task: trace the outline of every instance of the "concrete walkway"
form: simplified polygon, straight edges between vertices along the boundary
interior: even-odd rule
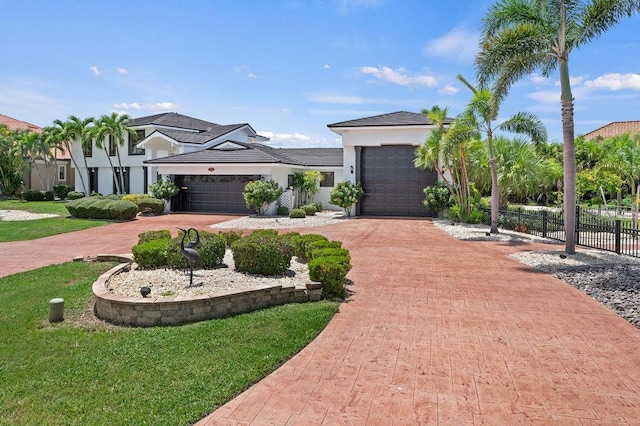
[[[507,256],[513,252],[536,249],[542,245],[460,241],[447,236],[426,220],[356,219],[336,225],[306,230],[344,241],[353,258],[351,296],[317,339],[276,371],[201,421],[201,425],[440,425],[483,424],[640,425],[640,332],[608,309],[560,280],[535,272]],[[81,256],[128,252],[142,230],[195,226],[200,227],[230,219],[220,215],[170,215],[107,226],[33,241],[0,244],[0,276]]]

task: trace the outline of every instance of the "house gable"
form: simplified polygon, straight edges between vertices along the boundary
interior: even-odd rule
[[[600,138],[605,138],[627,134],[635,135],[636,134],[640,134],[640,120],[635,121],[626,121],[612,122],[599,128],[587,133],[583,135],[584,139],[589,140]]]

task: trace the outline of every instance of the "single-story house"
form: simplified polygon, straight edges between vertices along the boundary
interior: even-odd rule
[[[29,164],[29,170],[25,171],[23,178],[25,189],[41,190],[45,189],[48,181],[51,189],[53,184],[65,184],[74,187],[74,173],[72,173],[71,157],[70,153],[57,149],[53,149],[52,154],[55,159],[47,168],[43,160],[37,159]],[[31,123],[0,114],[0,125],[6,126],[9,130],[16,131],[16,130],[40,133],[43,129],[38,126]]]
[[[356,207],[356,215],[399,216],[434,216],[423,205],[425,187],[433,185],[439,179],[435,171],[421,170],[414,167],[415,149],[425,141],[435,127],[426,115],[403,111],[329,124],[328,128],[342,137],[344,161],[344,175],[349,181],[361,183],[365,194]]]
[[[598,138],[605,138],[627,134],[635,135],[640,134],[640,121],[619,121],[615,122],[612,122],[585,134],[583,136],[586,140],[590,140]]]
[[[315,170],[322,174],[321,188],[314,201],[321,202],[325,208],[338,208],[328,203],[330,192],[339,181],[361,182],[365,195],[356,207],[356,215],[399,216],[432,216],[423,206],[424,188],[435,183],[438,179],[435,172],[416,169],[413,163],[416,147],[423,143],[435,127],[424,114],[401,111],[327,125],[329,129],[342,136],[342,148],[274,148],[267,145],[268,139],[259,135],[248,123],[221,125],[175,113],[166,113],[132,119],[128,125],[135,131],[128,136],[127,149],[121,149],[122,165],[125,178],[125,193],[145,193],[148,186],[159,179],[171,179],[182,190],[171,202],[171,211],[230,213],[248,213],[242,193],[247,182],[258,179],[273,179],[286,189],[277,204],[292,207],[291,181],[294,173]],[[91,190],[106,194],[115,192],[115,184],[106,153],[93,147],[87,147],[88,180]],[[115,165],[115,147],[108,143],[110,156]],[[79,143],[74,145],[74,155],[81,155]],[[276,204],[269,211],[275,212]]]

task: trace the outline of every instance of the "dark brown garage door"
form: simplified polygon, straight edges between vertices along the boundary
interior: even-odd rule
[[[177,211],[224,213],[250,213],[246,206],[242,193],[247,182],[260,179],[260,176],[250,175],[220,175],[216,176],[212,175],[182,175],[176,177],[176,183],[181,190],[178,196]]]
[[[428,211],[423,205],[424,195],[423,189],[434,184],[437,180],[437,173],[414,168],[413,162],[416,146],[398,146],[363,147],[361,154],[361,180],[365,195],[361,202],[361,215],[417,216],[434,216],[433,212]]]

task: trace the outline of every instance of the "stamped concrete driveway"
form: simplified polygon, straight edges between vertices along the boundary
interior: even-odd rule
[[[542,248],[538,245],[459,241],[447,236],[425,220],[364,219],[308,230],[341,240],[352,251],[352,294],[319,337],[279,369],[201,421],[201,425],[440,425],[483,424],[640,425],[640,331],[595,301],[556,278],[537,273],[506,256],[512,252]],[[76,256],[128,252],[142,230],[209,225],[231,218],[213,215],[169,215],[108,226],[26,242],[0,243],[0,275],[68,260]]]
[[[537,273],[508,257],[509,253],[541,247],[536,245],[454,240],[434,227],[429,221],[360,219],[313,231],[341,240],[351,251],[354,266],[350,274],[352,295],[317,339],[273,373],[201,421],[200,425],[442,425],[483,424],[640,425],[640,331],[595,301],[556,278]]]

